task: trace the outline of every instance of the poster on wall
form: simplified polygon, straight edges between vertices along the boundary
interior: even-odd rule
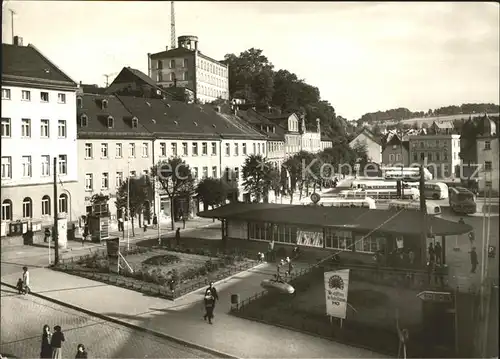
[[[318,247],[323,248],[324,239],[323,236],[323,232],[313,231],[308,231],[298,230],[297,233],[297,244],[300,245]]]
[[[347,299],[348,295],[349,275],[349,269],[329,272],[324,272],[324,279],[326,302],[326,314],[329,316],[345,319],[346,317]]]

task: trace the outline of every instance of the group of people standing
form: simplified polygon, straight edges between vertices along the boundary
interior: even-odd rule
[[[43,328],[41,347],[40,358],[62,359],[62,343],[66,340],[63,332],[61,326],[57,325],[53,328],[54,332],[51,332],[50,327],[46,324]],[[78,344],[76,353],[75,357],[76,359],[80,358],[84,359],[88,358],[88,354],[83,344]]]

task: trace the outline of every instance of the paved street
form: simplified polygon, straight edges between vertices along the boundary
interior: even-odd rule
[[[33,296],[19,296],[12,289],[1,286],[1,304],[2,308],[1,325],[1,353],[10,354],[20,358],[35,358],[39,356],[41,331],[44,324],[51,326],[61,325],[66,339],[63,348],[65,357],[73,357],[76,352],[76,348],[79,343],[84,344],[89,351],[90,357],[101,358],[210,358],[214,356],[173,342],[98,319]]]

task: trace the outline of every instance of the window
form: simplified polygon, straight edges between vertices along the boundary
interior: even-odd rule
[[[108,144],[106,143],[101,143],[101,158],[105,159],[108,158]]]
[[[256,154],[256,145],[257,144],[253,143],[253,154]]]
[[[401,161],[401,154],[396,154],[396,161]]]
[[[163,80],[163,76],[162,72],[158,72],[157,75],[157,82],[162,82]]]
[[[159,70],[163,69],[163,62],[162,60],[158,60],[157,63],[157,69],[161,69]]]
[[[25,101],[31,101],[31,95],[30,91],[24,90],[22,90],[22,100]]]
[[[429,162],[432,161],[432,153],[428,153],[428,160]]]
[[[225,145],[225,154],[226,156],[230,156],[230,145],[231,144],[227,143]]]
[[[142,157],[146,158],[149,157],[149,144],[146,142],[145,141],[142,145]]]
[[[187,71],[183,73],[183,79],[184,81],[188,81],[188,72]]]
[[[60,195],[58,201],[58,212],[61,213],[68,213],[68,198],[67,194],[64,193]]]
[[[487,171],[491,171],[492,169],[492,162],[490,161],[485,161],[484,170]]]
[[[31,198],[27,197],[23,199],[23,218],[32,218],[32,202]]]
[[[10,137],[11,135],[11,123],[10,118],[2,118],[1,123],[1,137]]]
[[[440,161],[440,153],[438,152],[434,155],[436,155],[436,161]]]
[[[389,154],[389,161],[392,162],[394,161],[394,154]]]
[[[425,158],[425,154],[426,153],[422,152],[420,154],[420,159],[423,161]]]
[[[10,179],[12,175],[11,168],[12,162],[11,157],[6,157],[2,156],[1,159],[1,179]]]
[[[93,158],[93,148],[91,143],[86,143],[85,146],[85,157],[86,159],[90,159]]]
[[[45,155],[41,156],[41,176],[50,176],[50,156],[48,155]]]
[[[1,219],[3,221],[8,221],[12,220],[12,202],[9,200],[7,199],[2,202],[2,206]]]
[[[484,150],[490,150],[491,148],[491,142],[489,141],[485,141],[484,146]]]
[[[212,142],[211,145],[211,150],[212,156],[218,155],[217,154],[217,144],[216,142]]]
[[[62,120],[59,120],[58,123],[58,137],[61,138],[66,138],[67,134],[66,127],[66,121]]]
[[[174,81],[175,79],[175,74],[174,73],[170,73],[169,75],[169,79],[170,81]]]
[[[206,156],[208,153],[208,149],[207,142],[203,142],[202,145],[202,155]]]
[[[381,249],[381,243],[385,240],[382,238],[372,238],[371,236],[367,236],[360,239],[357,239],[355,243],[355,248],[356,252],[373,253]]]
[[[492,187],[492,181],[485,181],[485,188],[487,189],[491,189]]]
[[[136,177],[136,172],[137,171],[134,170],[130,171],[130,172],[129,176],[132,177]]]
[[[239,154],[239,145],[240,144],[236,143],[234,145],[234,156],[238,156]]]
[[[192,154],[193,156],[197,156],[198,154],[198,143],[193,143],[192,146]]]
[[[188,59],[183,59],[183,67],[187,68],[188,66]]]
[[[337,249],[347,251],[353,250],[352,249],[353,242],[352,233],[348,231],[338,231],[331,229],[326,229],[326,240],[325,247],[329,248]]]
[[[51,207],[50,202],[50,197],[46,195],[42,197],[42,203],[41,201],[42,209],[42,216],[46,216],[50,215],[50,211]]]
[[[214,166],[212,168],[212,176],[213,178],[217,178],[218,177],[218,173],[217,168],[218,167]]]
[[[58,158],[58,174],[61,175],[67,175],[67,155],[59,155]]]
[[[171,146],[172,154],[175,158],[177,155],[177,143],[172,143]]]
[[[93,189],[93,174],[89,173],[85,174],[85,190],[88,191],[92,191]]]
[[[420,144],[420,148],[424,148],[424,142],[420,141],[419,146]]]
[[[117,143],[115,146],[115,157],[118,158],[122,158],[122,145],[121,143]]]
[[[47,92],[41,92],[40,95],[41,102],[49,102],[49,93]]]
[[[183,152],[182,151],[183,156],[187,156],[188,154],[188,144],[187,142],[183,142],[182,144]]]
[[[160,142],[160,156],[165,157],[167,152],[166,149],[166,143],[162,142],[161,144]]]
[[[171,59],[173,60],[170,60],[169,65],[170,68],[175,68],[175,60]]]
[[[234,170],[234,177],[237,182],[239,179],[239,167],[235,167]]]
[[[88,117],[86,115],[82,115],[80,119],[81,119],[81,127],[87,127],[88,123]]]
[[[114,118],[110,116],[107,119],[107,126],[110,130],[111,129],[114,127]]]
[[[105,172],[106,173],[102,173],[101,182],[101,189],[108,189],[109,187],[109,173]]]
[[[115,185],[117,189],[122,185],[123,181],[123,172],[116,172],[115,181]]]
[[[66,102],[66,94],[62,93],[58,93],[58,103],[63,104],[67,103]]]
[[[247,154],[247,150],[246,143],[243,143],[242,146],[242,151],[243,155],[246,155]]]
[[[32,165],[31,156],[22,156],[21,160],[22,166],[22,176],[25,177],[31,177],[31,167]]]
[[[49,138],[49,120],[47,119],[42,119],[41,122],[41,128],[40,133],[42,138]]]
[[[207,178],[208,176],[208,167],[203,167],[202,172],[202,174],[203,178]]]
[[[83,99],[81,97],[77,97],[77,107],[79,108],[83,108]]]
[[[132,128],[137,128],[138,126],[138,120],[137,118],[133,118],[132,121]]]
[[[129,158],[135,158],[135,144],[133,143],[129,143]]]
[[[11,90],[9,89],[2,89],[2,99],[6,100],[10,100],[11,98]]]
[[[443,160],[447,161],[448,159],[448,153],[447,152],[443,152]]]
[[[21,130],[21,137],[26,138],[30,138],[31,136],[31,120],[29,119],[22,119]]]

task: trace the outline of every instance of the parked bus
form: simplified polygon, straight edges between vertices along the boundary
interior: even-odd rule
[[[445,183],[441,182],[429,182],[424,184],[424,194],[425,198],[428,198],[436,200],[441,199],[445,199],[449,197],[449,189],[447,185]]]
[[[391,200],[389,203],[388,209],[391,210],[407,209],[412,210],[420,210],[420,201],[404,200]],[[442,213],[441,208],[439,205],[431,201],[426,201],[426,208],[427,214],[431,215],[438,216]]]
[[[475,195],[469,190],[463,187],[450,187],[449,190],[449,201],[450,207],[455,213],[464,214],[472,214],[476,213],[477,208]]]
[[[374,199],[367,197],[360,199],[356,199],[336,198],[329,197],[325,198],[321,198],[317,205],[323,206],[334,207],[360,207],[372,209],[376,209],[376,203]],[[307,205],[313,205],[310,199],[306,199],[302,201],[302,204]]]
[[[393,180],[397,179],[401,179],[407,181],[419,181],[420,177],[420,167],[384,167],[380,170],[382,170],[382,176],[386,179]],[[433,177],[429,170],[424,167],[424,180],[432,180]]]
[[[339,192],[339,197],[352,199],[358,198],[362,199],[368,197],[370,197],[376,200],[393,199],[397,199],[398,197],[396,189],[357,189],[353,190],[344,190]],[[402,195],[403,199],[419,199],[419,190],[415,188],[408,188],[403,191]]]
[[[375,180],[356,180],[352,181],[351,186],[352,189],[397,189],[397,181],[385,181],[381,179]],[[419,188],[419,182],[403,182],[403,189],[414,188]]]

